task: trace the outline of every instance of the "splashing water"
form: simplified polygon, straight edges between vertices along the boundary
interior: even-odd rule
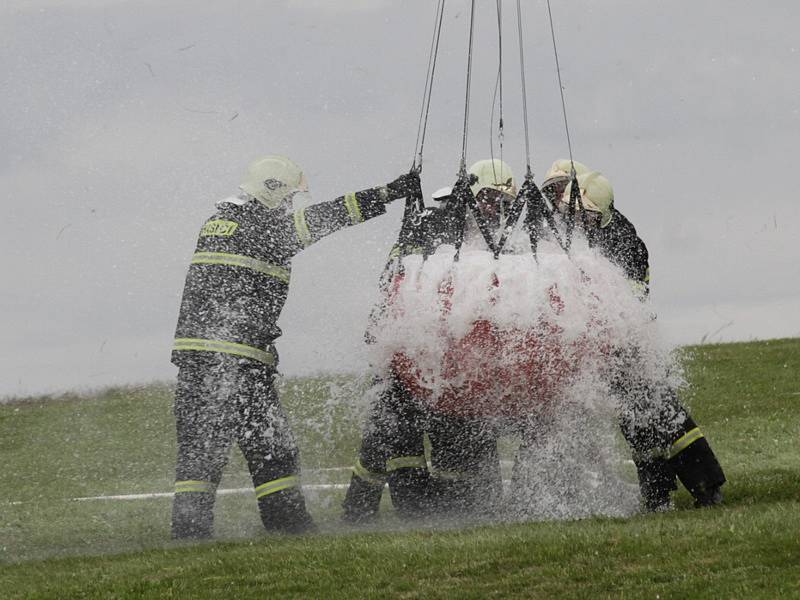
[[[457,262],[454,247],[444,246],[426,260],[414,255],[403,259],[403,275],[395,279],[386,311],[375,328],[372,363],[397,374],[403,385],[435,413],[484,420],[500,434],[513,434],[521,440],[504,511],[510,518],[545,519],[579,518],[592,515],[627,516],[638,508],[638,490],[625,459],[630,455],[619,435],[619,419],[652,418],[652,410],[667,411],[655,397],[650,408],[630,414],[613,390],[620,373],[654,389],[681,385],[681,374],[662,339],[648,306],[634,291],[622,272],[578,239],[569,258],[553,244],[542,243],[536,261],[531,254],[503,255],[496,260],[486,251],[463,249]]]

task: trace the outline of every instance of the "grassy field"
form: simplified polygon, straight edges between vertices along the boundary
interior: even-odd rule
[[[377,528],[369,531],[350,531],[337,522],[342,490],[313,492],[309,502],[321,526],[321,535],[293,539],[264,536],[251,495],[235,494],[219,497],[217,532],[222,541],[194,546],[168,542],[169,497],[132,500],[73,500],[81,497],[170,491],[173,476],[174,438],[170,389],[166,386],[109,390],[91,397],[40,398],[0,406],[0,598],[141,598],[182,597],[445,598],[610,597],[631,598],[755,598],[800,597],[800,339],[697,347],[688,349],[693,413],[714,445],[728,476],[725,506],[711,510],[693,510],[686,492],[677,494],[678,510],[665,514],[554,523],[534,523],[460,528],[423,526],[404,532],[389,511]],[[361,381],[337,378],[284,382],[283,400],[294,416],[306,473],[316,481],[346,482],[346,471],[318,471],[352,463],[363,406]],[[236,452],[224,478],[222,488],[246,487],[249,483],[244,464]]]

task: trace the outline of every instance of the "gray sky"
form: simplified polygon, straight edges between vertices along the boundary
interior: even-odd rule
[[[0,186],[9,215],[0,240],[2,262],[0,396],[173,378],[169,352],[184,277],[200,225],[212,213],[214,200],[234,192],[248,162],[263,153],[287,153],[306,169],[315,202],[387,181],[409,168],[412,158],[435,3],[430,0],[308,0],[217,3],[95,0],[5,1],[0,9],[0,72],[4,73],[4,99],[0,108]],[[800,335],[800,271],[797,248],[800,211],[794,189],[800,124],[800,5],[790,0],[762,4],[735,0],[709,2],[553,1],[574,157],[605,173],[614,184],[617,205],[634,223],[650,248],[653,300],[666,334],[678,344]],[[399,226],[399,204],[387,216],[328,238],[295,259],[290,297],[280,323],[286,333],[278,345],[285,374],[360,370],[366,358],[360,342],[382,264]],[[448,1],[425,151],[425,193],[453,182],[460,160],[469,8],[465,0]],[[524,0],[525,43],[534,172],[539,180],[551,161],[568,154],[544,1]],[[488,157],[491,100],[497,66],[496,2],[478,2],[468,162]],[[505,158],[519,175],[525,171],[514,1],[504,1]]]

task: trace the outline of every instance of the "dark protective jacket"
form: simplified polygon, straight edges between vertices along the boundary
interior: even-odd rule
[[[607,227],[594,230],[593,240],[601,254],[621,268],[629,279],[647,285],[649,281],[649,253],[644,243],[639,237],[633,224],[618,210],[612,208],[613,218]],[[458,236],[454,229],[456,223],[453,211],[445,205],[441,208],[428,208],[418,218],[418,222],[410,239],[410,243],[404,246],[400,242],[394,247],[392,256],[419,253],[430,256],[441,244],[453,244]]]
[[[429,207],[415,217],[412,226],[404,221],[403,228],[408,227],[408,231],[401,230],[398,241],[394,246],[390,254],[390,258],[394,258],[414,254],[421,254],[425,256],[433,254],[439,246],[446,244],[454,244],[458,232],[454,232],[452,213],[445,208]],[[410,218],[406,217],[406,221]]]
[[[650,280],[648,251],[644,243],[638,236],[634,225],[618,210],[612,208],[612,220],[605,228],[601,228],[594,231],[594,239],[596,246],[604,256],[621,268],[629,279],[644,285],[646,290]]]
[[[218,202],[218,210],[202,227],[186,279],[173,348],[172,362],[179,366],[198,353],[217,352],[253,359],[274,366],[278,360],[272,344],[281,334],[277,321],[287,298],[293,256],[309,245],[344,227],[356,224],[385,213],[386,188],[373,188],[351,194],[287,214],[282,208],[270,209],[254,199],[243,204],[235,200]]]

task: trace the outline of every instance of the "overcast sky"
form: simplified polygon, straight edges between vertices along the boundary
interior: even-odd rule
[[[435,5],[432,0],[320,0],[212,2],[79,0],[6,0],[0,8],[0,70],[4,75],[0,122],[0,181],[7,218],[0,241],[2,261],[0,396],[174,378],[169,352],[184,278],[200,225],[212,213],[214,201],[235,191],[249,160],[266,153],[287,153],[306,169],[315,202],[393,179],[411,165]],[[677,344],[800,336],[797,164],[800,135],[800,5],[795,1],[553,1],[574,158],[604,172],[614,184],[617,207],[633,221],[651,251],[652,297],[665,334]],[[296,258],[289,300],[280,321],[285,333],[278,346],[284,374],[362,370],[366,355],[360,343],[380,270],[399,225],[400,205],[383,217],[328,238]],[[460,161],[469,9],[466,0],[448,0],[426,144],[423,182],[426,193],[453,182]],[[523,0],[533,168],[539,182],[551,161],[568,154],[544,1]],[[468,163],[489,156],[491,100],[498,61],[496,2],[478,1]],[[505,157],[519,175],[525,171],[514,1],[503,2]]]

